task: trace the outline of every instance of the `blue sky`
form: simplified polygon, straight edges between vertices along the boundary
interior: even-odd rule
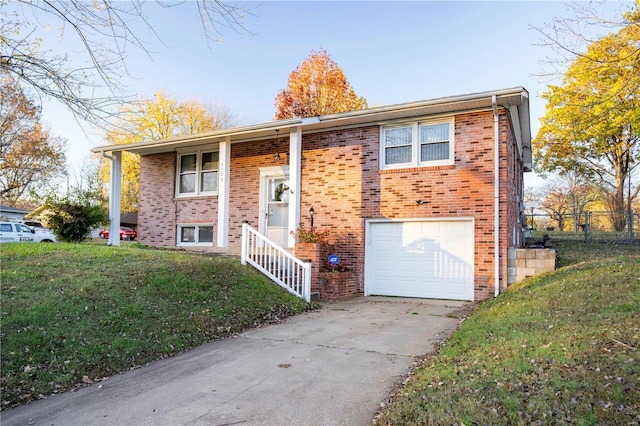
[[[556,17],[571,16],[571,12],[563,2],[524,1],[468,2],[453,1],[395,2],[268,2],[248,3],[253,15],[247,15],[244,25],[252,34],[223,29],[222,43],[208,47],[193,2],[169,9],[153,8],[148,16],[163,43],[157,42],[151,34],[142,32],[144,38],[151,42],[152,59],[137,51],[130,52],[127,62],[131,76],[125,76],[123,82],[132,94],[142,97],[151,97],[156,89],[183,100],[195,98],[204,102],[215,101],[225,105],[237,114],[244,124],[267,122],[273,119],[275,111],[274,100],[278,91],[286,86],[288,74],[314,50],[324,48],[344,71],[357,94],[366,98],[370,106],[385,105],[520,86],[530,91],[532,129],[534,137],[545,108],[540,96],[547,86],[536,75],[548,69],[541,61],[554,53],[540,45],[540,34],[531,27],[541,27]],[[68,139],[68,157],[71,167],[79,167],[91,148],[105,143],[100,134],[93,131],[83,132],[66,108],[54,102],[44,102],[43,121],[50,126],[55,134]],[[70,39],[56,40],[51,33],[46,42],[54,49],[70,49],[74,41]],[[620,3],[613,2],[605,6],[619,12]],[[528,185],[538,184],[534,176],[526,179]]]

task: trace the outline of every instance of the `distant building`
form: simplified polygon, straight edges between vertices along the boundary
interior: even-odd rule
[[[29,210],[20,209],[4,205],[0,205],[0,219],[9,220],[23,220],[24,216],[29,213]]]

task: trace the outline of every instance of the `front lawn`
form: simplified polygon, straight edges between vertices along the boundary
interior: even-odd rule
[[[378,425],[453,424],[461,425],[564,424],[640,424],[640,246],[619,243],[587,244],[577,241],[557,241],[562,268],[554,272],[518,283],[497,298],[482,303],[440,349],[437,354],[428,357],[374,422]]]
[[[2,408],[6,408],[99,380],[121,372],[260,325],[273,322],[309,309],[309,305],[285,291],[251,268],[232,258],[147,249],[131,246],[117,248],[92,244],[34,244],[17,243],[1,245],[1,284],[1,382]]]

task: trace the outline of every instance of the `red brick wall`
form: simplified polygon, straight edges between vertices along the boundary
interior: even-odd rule
[[[314,225],[319,228],[331,228],[331,243],[340,248],[335,251],[340,259],[340,263],[358,272],[358,289],[364,292],[364,232],[365,218],[372,217],[373,213],[372,209],[380,202],[378,151],[379,126],[372,126],[364,128],[351,129],[307,135],[303,137],[303,164],[301,181],[302,193],[301,212],[308,212],[311,207],[315,209]],[[304,217],[301,221],[308,226],[308,218]]]
[[[176,154],[172,152],[160,154],[141,156],[140,164],[139,214],[138,219],[139,239],[141,243],[153,246],[175,246],[177,243],[176,239],[177,225],[185,223],[205,223],[214,225],[214,236],[216,231],[217,217],[217,196],[175,198]]]
[[[379,126],[309,135],[303,139],[304,165],[302,173],[302,213],[314,206],[316,226],[331,228],[337,244],[341,247],[339,255],[347,265],[358,270],[360,290],[364,290],[364,218],[400,218],[473,217],[475,221],[475,298],[479,300],[494,295],[494,236],[493,113],[489,111],[459,115],[455,118],[455,164],[451,166],[424,167],[379,171]],[[421,205],[416,205],[417,198],[427,202]],[[506,138],[506,127],[500,137]],[[506,263],[506,245],[503,257]],[[506,185],[503,189],[506,198]],[[502,179],[506,181],[506,172]]]
[[[175,152],[141,156],[140,161],[139,205],[138,224],[139,241],[143,244],[154,246],[176,246],[176,209],[174,201],[175,181]]]
[[[519,158],[518,149],[511,127],[511,122],[503,117],[501,123],[501,129],[507,129],[505,137],[507,142],[505,143],[506,157],[508,160],[503,162],[504,171],[507,175],[505,184],[506,188],[506,211],[507,216],[506,223],[504,224],[507,235],[505,242],[507,247],[520,247],[524,245],[522,230],[524,225],[521,221],[521,214],[520,207],[523,195],[523,164]],[[507,287],[507,264],[506,255],[501,256],[501,290]]]
[[[229,246],[241,246],[242,223],[249,220],[249,225],[257,229],[259,225],[260,183],[260,167],[284,166],[288,164],[289,141],[287,136],[279,141],[271,140],[250,142],[231,145],[230,175],[229,218]],[[281,157],[278,162],[274,161],[274,155],[277,151]]]

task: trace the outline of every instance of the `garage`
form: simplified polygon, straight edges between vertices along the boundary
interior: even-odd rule
[[[456,218],[446,219],[438,218],[437,220],[367,221],[367,242],[365,256],[365,295],[377,295],[462,300],[474,300],[474,227],[473,220]]]

